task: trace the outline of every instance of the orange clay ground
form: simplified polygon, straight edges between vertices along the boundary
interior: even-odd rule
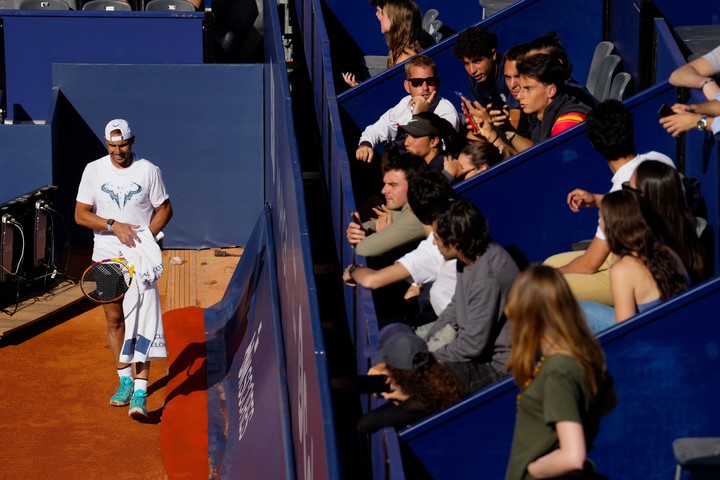
[[[146,479],[207,478],[207,423],[204,384],[202,309],[220,300],[239,259],[237,256],[215,257],[212,250],[165,252],[165,273],[160,283],[170,360],[153,362],[148,392],[149,423],[140,423],[128,418],[127,407],[110,407],[107,403],[118,381],[106,340],[105,322],[102,308],[84,300],[26,328],[4,336],[0,347],[0,479]],[[169,265],[168,256],[183,256],[184,265]],[[168,310],[185,307],[201,307],[179,310],[167,315]],[[224,250],[236,255],[243,249],[234,248]]]

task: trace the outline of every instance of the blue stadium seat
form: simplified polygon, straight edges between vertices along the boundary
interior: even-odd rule
[[[191,12],[195,11],[194,5],[185,0],[150,0],[145,7],[145,11],[164,11],[169,12],[178,11]]]
[[[85,4],[82,8],[83,11],[131,11],[132,9],[129,3],[125,2],[121,0],[92,0]]]
[[[70,10],[69,4],[62,0],[23,0],[20,4],[20,10],[55,10],[59,11],[66,10]]]

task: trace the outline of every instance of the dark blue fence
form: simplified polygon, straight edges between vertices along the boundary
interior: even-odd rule
[[[208,383],[208,445],[210,477],[233,479],[279,478],[296,478],[285,362],[283,351],[280,303],[277,289],[278,281],[270,209],[266,208],[259,218],[222,300],[212,307],[205,310],[205,319]]]
[[[272,219],[278,274],[278,292],[282,317],[282,326],[292,423],[292,431],[297,477],[308,480],[340,477],[333,422],[333,414],[325,348],[322,335],[303,190],[302,175],[292,112],[292,104],[277,10],[274,6],[266,4],[264,10],[265,65],[264,92],[265,103],[266,199],[274,210]]]

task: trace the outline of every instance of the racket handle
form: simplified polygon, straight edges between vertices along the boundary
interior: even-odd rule
[[[157,233],[154,238],[158,242],[164,237],[164,233],[165,232],[161,231]]]

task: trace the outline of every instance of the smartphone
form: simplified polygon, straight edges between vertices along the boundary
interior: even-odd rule
[[[498,111],[503,112],[504,103],[499,103],[496,101],[491,101],[490,104],[489,111],[494,110]]]
[[[470,126],[473,133],[478,133],[479,129],[476,123],[473,118],[470,114],[462,100],[463,94],[458,91],[453,92],[461,99],[461,108]]]
[[[662,118],[671,115],[676,114],[668,104],[663,103],[660,107],[658,111],[658,115]]]
[[[357,393],[375,393],[390,392],[390,385],[386,383],[387,377],[386,375],[358,375],[355,379],[355,389]]]
[[[358,213],[353,211],[350,215],[350,220],[354,223],[360,226],[360,227],[366,235],[370,233],[365,229]]]

